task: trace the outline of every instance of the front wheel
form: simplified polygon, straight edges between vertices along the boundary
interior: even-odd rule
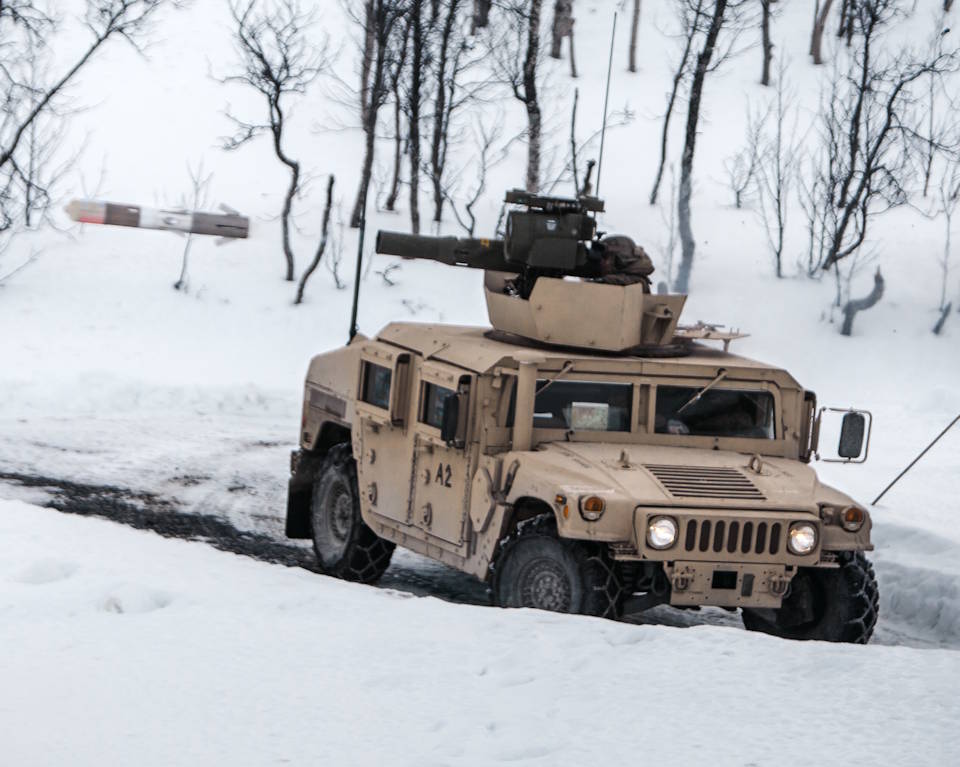
[[[790,590],[781,607],[773,610],[744,609],[742,615],[743,623],[748,630],[759,631],[784,638],[865,644],[871,639],[878,617],[879,593],[873,567],[861,552],[847,552],[840,555],[840,567],[836,569],[809,568],[800,570],[791,583]]]
[[[376,582],[388,567],[395,545],[379,537],[361,520],[355,463],[352,457],[349,444],[340,444],[329,450],[314,480],[311,505],[311,517],[314,548],[319,568],[323,573],[352,581],[367,583]]]
[[[619,574],[613,561],[600,545],[561,539],[557,536],[555,519],[543,515],[523,524],[518,531],[503,542],[493,570],[492,589],[495,603],[502,607],[539,609],[556,612],[573,613],[615,618],[621,615],[625,594]]]

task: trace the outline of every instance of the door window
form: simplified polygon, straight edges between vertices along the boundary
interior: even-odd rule
[[[390,394],[392,371],[388,368],[368,362],[364,362],[362,379],[361,400],[376,407],[388,410],[390,406]]]

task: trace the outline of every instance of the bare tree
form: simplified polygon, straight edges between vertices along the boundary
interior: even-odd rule
[[[327,66],[325,42],[319,48],[310,41],[308,35],[314,19],[313,13],[302,11],[297,0],[231,0],[230,9],[234,25],[234,43],[237,56],[237,72],[221,78],[221,82],[241,84],[250,88],[262,96],[266,106],[266,117],[259,120],[241,119],[228,111],[227,116],[235,125],[235,133],[223,141],[225,150],[234,151],[263,134],[269,135],[276,158],[288,169],[290,176],[281,213],[282,247],[286,265],[285,280],[294,281],[294,255],[291,243],[291,221],[293,204],[302,187],[302,165],[287,152],[284,139],[290,117],[289,97],[303,95],[314,80]]]
[[[850,299],[844,306],[843,312],[844,318],[841,330],[841,334],[849,337],[852,333],[854,319],[859,312],[874,307],[881,299],[884,292],[885,284],[879,267],[874,275],[874,286],[870,293],[859,299]]]
[[[85,68],[112,39],[120,38],[141,50],[151,22],[162,8],[179,6],[179,0],[85,0],[82,20],[87,36],[76,52],[64,55],[63,30],[61,20],[45,10],[46,6],[33,0],[3,0],[0,4],[0,234],[12,234],[18,227],[35,225],[46,217],[54,198],[52,190],[70,162],[56,161],[65,123],[65,102],[70,88]]]
[[[636,51],[638,42],[641,13],[641,0],[633,0],[632,6],[631,29],[631,33],[629,47],[629,52],[628,71],[632,73],[637,72]]]
[[[493,4],[492,0],[473,0],[473,13],[471,19],[471,35],[476,35],[478,30],[489,26],[489,16]]]
[[[478,62],[466,34],[465,18],[462,10],[466,0],[438,0],[443,17],[443,25],[438,25],[433,67],[434,93],[432,108],[432,130],[430,140],[430,153],[427,173],[433,190],[433,222],[442,221],[444,203],[447,198],[445,189],[451,143],[458,139],[457,116],[461,109],[479,95],[485,86],[484,82],[465,82],[466,76]]]
[[[776,277],[783,278],[783,256],[791,190],[793,185],[798,151],[797,130],[797,117],[786,78],[787,60],[781,56],[778,68],[777,87],[770,114],[772,118],[772,131],[763,130],[760,142],[758,176],[758,184],[761,218],[774,261]]]
[[[190,194],[181,199],[180,204],[183,209],[194,211],[206,209],[210,202],[209,187],[214,174],[205,172],[202,160],[196,167],[188,165],[187,170],[190,180]],[[185,236],[184,248],[182,254],[180,275],[173,286],[175,290],[187,292],[189,287],[188,272],[190,254],[194,240],[194,235],[188,232]]]
[[[660,156],[656,175],[650,198],[650,205],[656,204],[667,158],[667,152],[669,129],[680,88],[687,74],[690,57],[699,29],[704,6],[707,0],[692,0],[692,2],[685,2],[680,5],[681,13],[680,18],[682,33],[681,53],[674,71],[671,89],[667,98],[667,105],[663,120],[660,145]]]
[[[822,43],[823,35],[833,0],[821,0],[817,0],[817,4],[818,12],[815,10],[813,28],[811,36],[810,54],[815,65],[820,65],[823,63],[822,52]]]
[[[532,192],[538,192],[540,183],[543,122],[538,90],[538,70],[541,59],[540,25],[543,0],[505,0],[502,10],[504,18],[499,35],[488,42],[488,52],[491,57],[495,75],[508,86],[516,99],[523,104],[527,117],[526,137],[528,150],[526,172],[526,190]]]
[[[398,54],[393,64],[390,74],[390,90],[393,95],[394,109],[394,127],[393,131],[394,147],[394,157],[391,187],[385,203],[386,210],[394,211],[399,194],[403,148],[406,136],[401,119],[404,112],[401,94],[401,82],[405,72],[409,35],[409,24],[404,24],[402,28],[402,40]]]
[[[425,21],[423,11],[424,0],[410,0],[409,8],[411,48],[411,69],[406,101],[406,107],[408,122],[408,139],[410,174],[409,182],[411,231],[417,235],[420,230],[419,199],[419,183],[421,171],[421,145],[420,132],[423,101],[423,76],[425,65],[424,58],[429,55],[429,28]]]
[[[944,251],[940,260],[941,274],[941,288],[938,308],[941,313],[941,317],[934,331],[938,335],[953,304],[947,301],[948,286],[951,271],[952,251],[952,232],[954,216],[960,202],[960,161],[953,161],[947,164],[939,185],[939,207],[945,223]]]
[[[734,194],[734,204],[736,209],[742,209],[745,197],[754,185],[760,163],[761,143],[761,138],[769,111],[763,113],[752,111],[748,101],[747,108],[747,119],[744,144],[739,151],[725,161],[724,165],[727,174],[729,187]]]
[[[762,86],[768,86],[770,83],[770,77],[771,65],[773,57],[773,44],[770,30],[773,13],[772,7],[777,0],[760,0],[761,4],[761,34],[763,61],[761,80]]]
[[[571,71],[571,75],[574,79],[578,76],[577,71],[574,46],[574,31],[573,0],[555,0],[553,20],[551,30],[551,46],[550,57],[560,59],[563,38],[569,38]]]
[[[957,145],[956,136],[928,136],[925,131],[919,91],[928,77],[941,78],[957,70],[960,60],[956,49],[945,50],[941,34],[933,52],[920,53],[907,49],[883,51],[884,29],[899,14],[895,0],[859,0],[856,7],[857,45],[846,73],[836,69],[822,111],[820,122],[825,151],[819,173],[824,194],[817,220],[822,251],[817,266],[827,270],[859,250],[866,240],[871,219],[890,208],[910,202],[918,159],[931,144],[941,152],[953,152]]]
[[[396,59],[403,47],[396,39],[398,33],[406,33],[398,22],[407,11],[406,0],[363,0],[363,16],[351,11],[352,19],[363,28],[363,43],[361,49],[361,86],[359,92],[359,110],[361,127],[364,134],[364,155],[361,167],[360,183],[350,219],[350,227],[359,228],[364,214],[373,168],[380,108],[386,103],[391,91],[391,73],[395,71]]]
[[[475,155],[470,165],[471,169],[470,173],[460,173],[459,176],[468,176],[476,180],[472,188],[464,194],[463,213],[461,213],[451,189],[445,188],[444,192],[455,218],[460,226],[472,237],[475,235],[476,221],[475,207],[485,193],[488,173],[506,159],[509,144],[498,146],[502,135],[503,120],[501,116],[486,124],[479,120],[473,128]]]
[[[301,276],[294,304],[298,305],[302,303],[307,282],[320,263],[327,247],[329,232],[329,228],[333,199],[333,193],[335,178],[332,173],[328,179],[325,204],[321,228],[321,238],[311,263]]]
[[[728,8],[728,0],[714,0],[702,48],[698,54],[693,70],[689,97],[684,149],[681,158],[681,172],[678,199],[678,222],[682,254],[676,277],[675,291],[681,293],[688,292],[695,251],[695,242],[691,222],[692,171],[704,83],[712,61]]]

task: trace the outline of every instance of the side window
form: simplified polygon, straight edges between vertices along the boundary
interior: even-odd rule
[[[431,383],[424,383],[422,391],[422,397],[419,421],[435,428],[442,428],[443,406],[447,399],[455,394],[453,390]]]
[[[388,368],[368,362],[364,362],[362,375],[361,400],[364,402],[386,410],[390,408],[390,394],[392,371]]]

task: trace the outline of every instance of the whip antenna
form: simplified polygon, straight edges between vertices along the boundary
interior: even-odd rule
[[[617,13],[614,11],[613,20],[613,24],[609,54],[607,77],[603,113],[603,118],[601,134],[601,143],[598,161],[597,173],[596,196],[599,197],[603,154],[604,149],[605,133],[607,125],[608,107],[612,68],[612,64],[616,25],[617,17]]]

